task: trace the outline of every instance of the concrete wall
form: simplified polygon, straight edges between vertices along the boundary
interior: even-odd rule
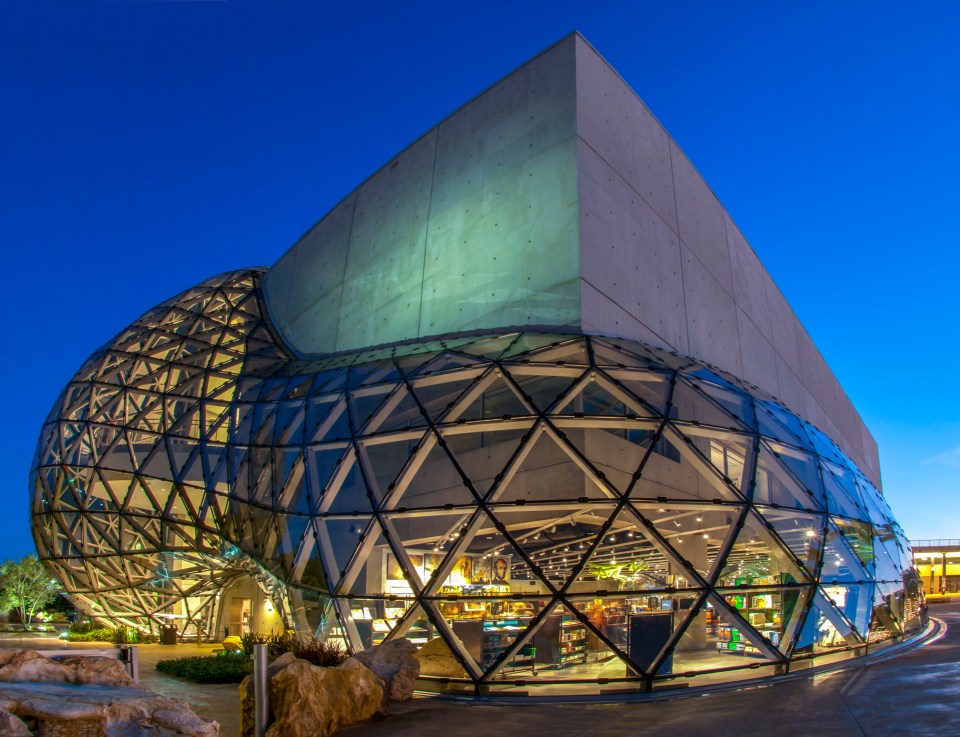
[[[703,359],[758,386],[833,437],[879,486],[877,446],[829,368],[749,245],[698,172],[634,92],[581,37],[568,37],[476,98],[418,140],[344,199],[273,266],[264,281],[271,317],[292,345],[305,354],[321,354],[467,330],[527,326],[579,327],[587,332],[638,339]]]
[[[303,353],[324,353],[484,327],[535,325],[577,326],[579,321],[576,99],[574,58],[575,46],[569,38],[539,56],[450,116],[363,183],[287,252],[266,274],[265,288],[271,315],[287,339]]]
[[[582,327],[589,332],[635,338],[703,359],[758,386],[834,438],[878,486],[880,481],[877,445],[802,325],[724,208],[685,155],[628,85],[585,41],[576,39],[581,298]]]

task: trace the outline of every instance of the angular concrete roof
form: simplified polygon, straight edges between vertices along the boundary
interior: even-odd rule
[[[684,154],[636,94],[580,35],[572,34],[533,59],[449,116],[394,158],[336,206],[269,270],[264,284],[271,317],[291,346],[305,355],[345,351],[450,333],[518,327],[564,328],[640,340],[702,359],[757,385],[833,437],[875,483],[880,484],[876,443],[806,332],[725,209]]]

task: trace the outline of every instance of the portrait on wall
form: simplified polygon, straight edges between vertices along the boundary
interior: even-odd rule
[[[510,567],[509,560],[504,557],[494,557],[491,562],[491,571],[490,580],[493,585],[507,585],[510,581]]]

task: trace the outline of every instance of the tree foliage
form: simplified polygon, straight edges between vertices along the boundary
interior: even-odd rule
[[[17,611],[25,628],[29,629],[35,614],[54,599],[61,589],[60,585],[50,574],[35,555],[31,554],[18,561],[8,561],[0,567],[0,606]]]

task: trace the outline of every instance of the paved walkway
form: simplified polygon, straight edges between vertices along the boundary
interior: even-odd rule
[[[861,667],[815,677],[664,701],[599,704],[536,702],[453,701],[436,698],[420,698],[393,706],[390,717],[338,733],[346,737],[490,737],[494,735],[521,735],[527,737],[815,737],[953,737],[960,735],[960,601],[933,606],[930,613],[949,624],[945,635],[938,641],[902,655]],[[156,660],[206,654],[216,646],[179,645],[175,646],[149,645],[140,647],[140,680],[144,688],[189,702],[198,714],[221,722],[223,737],[239,735],[239,693],[236,685],[196,685],[155,671]],[[0,647],[63,647],[63,643],[49,638],[27,639],[2,637]]]

